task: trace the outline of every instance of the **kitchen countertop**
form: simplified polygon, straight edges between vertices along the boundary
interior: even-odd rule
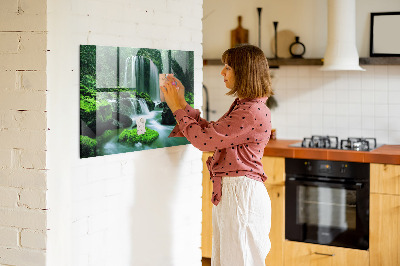
[[[383,145],[371,151],[358,151],[346,150],[326,149],[312,148],[290,147],[289,145],[302,141],[300,140],[270,140],[264,151],[264,156],[271,156],[291,158],[326,160],[372,163],[400,164],[400,145]]]

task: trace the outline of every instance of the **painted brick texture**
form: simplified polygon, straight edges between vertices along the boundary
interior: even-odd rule
[[[46,199],[46,132],[47,128],[46,105],[46,48],[47,44],[46,21],[46,9],[47,1],[4,0],[0,2],[0,95],[0,261],[0,265],[45,265],[46,249],[45,243],[47,226]]]
[[[79,159],[79,44],[92,45],[181,50],[194,50],[195,73],[194,82],[197,108],[202,105],[202,0],[154,0],[142,1],[120,0],[78,0],[62,1],[48,1],[47,83],[47,124],[49,129],[46,136],[47,148],[46,165],[48,169],[47,184],[48,223],[47,242],[47,264],[56,266],[85,265],[99,266],[106,265],[201,265],[201,185],[202,173],[201,152],[189,145],[84,159]]]

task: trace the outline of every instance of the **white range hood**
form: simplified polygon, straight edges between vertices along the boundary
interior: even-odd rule
[[[328,40],[327,47],[325,52],[323,65],[319,70],[328,71],[355,70],[360,71],[366,71],[359,66],[359,58],[356,46],[356,18],[355,20],[356,13],[355,6],[356,8],[355,0],[328,0]]]

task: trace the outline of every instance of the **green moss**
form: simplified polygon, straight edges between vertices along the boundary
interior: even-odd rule
[[[158,138],[159,134],[157,131],[150,129],[146,127],[146,131],[144,134],[140,135],[137,134],[137,129],[130,129],[132,130],[125,129],[119,136],[119,141],[127,143],[133,145],[139,142],[144,144],[148,144],[152,142]]]
[[[151,98],[148,93],[142,92],[136,92],[136,97],[139,98],[143,98],[146,102],[147,105],[149,109],[149,111],[153,111],[155,107],[155,103],[151,100]]]
[[[110,139],[113,135],[113,130],[107,130],[100,136],[95,137],[97,138],[98,143],[104,143]]]
[[[85,158],[92,157],[96,156],[96,150],[97,142],[96,140],[86,136],[82,136],[81,134],[80,139],[80,152],[81,158]]]

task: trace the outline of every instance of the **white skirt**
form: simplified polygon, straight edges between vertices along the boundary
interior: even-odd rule
[[[213,205],[212,216],[213,229],[212,246],[212,266],[260,266],[265,265],[265,259],[271,247],[269,235],[271,224],[271,202],[267,191],[263,183],[244,176],[238,177],[222,177],[222,195],[221,200],[217,206]]]

